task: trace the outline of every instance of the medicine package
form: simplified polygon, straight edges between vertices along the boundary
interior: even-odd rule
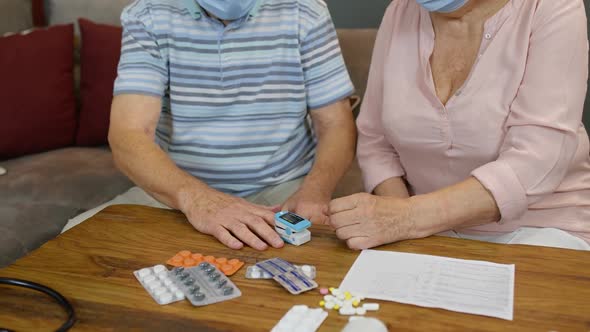
[[[163,305],[179,301],[186,298],[195,306],[203,306],[232,299],[241,296],[241,292],[219,269],[207,262],[203,262],[197,266],[190,268],[176,267],[172,271],[168,271],[163,265],[159,265],[149,268],[145,268],[134,272],[135,276],[146,290],[154,299],[158,304]]]
[[[269,273],[265,272],[255,265],[247,266],[245,277],[248,279],[274,279]],[[309,278],[314,279],[316,278],[316,270],[315,266],[311,265],[294,265],[299,271]]]
[[[299,294],[318,287],[318,284],[312,279],[299,270],[295,265],[280,258],[272,258],[258,263],[254,266],[267,275],[269,275],[292,294]]]

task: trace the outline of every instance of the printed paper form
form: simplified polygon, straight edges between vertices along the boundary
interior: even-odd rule
[[[340,289],[360,294],[368,298],[399,302],[427,307],[441,308],[454,311],[496,317],[509,320],[513,320],[514,284],[514,265],[499,264],[481,261],[465,260],[434,256],[384,251],[363,250],[340,285]]]

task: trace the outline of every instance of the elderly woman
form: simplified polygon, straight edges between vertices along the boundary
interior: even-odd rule
[[[588,71],[588,45],[586,19],[582,0],[394,0],[387,11],[377,38],[366,96],[357,124],[359,129],[358,157],[367,191],[374,194],[359,194],[332,201],[330,221],[338,236],[354,249],[362,249],[393,242],[438,234],[503,243],[531,244],[588,250],[590,238],[590,164],[588,136],[581,121]]]

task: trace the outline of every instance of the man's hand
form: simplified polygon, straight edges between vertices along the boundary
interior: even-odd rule
[[[257,250],[264,250],[268,248],[268,244],[278,249],[285,244],[274,229],[274,213],[271,208],[253,204],[241,198],[231,196],[217,191],[211,190],[188,204],[188,208],[183,211],[193,226],[200,232],[211,235],[230,248],[239,249],[243,247],[244,243]]]
[[[329,203],[331,198],[329,193],[326,193],[316,188],[307,187],[304,185],[296,192],[283,204],[282,209],[284,211],[288,211],[293,212],[311,221],[312,223],[327,224],[329,220]]]
[[[330,203],[330,224],[335,228],[337,237],[347,242],[348,247],[355,250],[360,250],[415,237],[412,217],[410,200],[390,197],[381,197],[363,193],[334,200]]]

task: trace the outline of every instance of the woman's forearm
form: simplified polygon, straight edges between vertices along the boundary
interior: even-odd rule
[[[462,182],[428,194],[415,196],[410,199],[411,203],[410,222],[414,231],[414,235],[419,238],[429,236],[444,231],[485,224],[498,221],[501,217],[499,210],[493,197],[475,178],[472,177]]]
[[[376,195],[381,196],[385,196],[401,198],[409,198],[409,193],[405,181],[400,177],[394,177],[388,179],[384,181],[376,187],[373,192]]]

